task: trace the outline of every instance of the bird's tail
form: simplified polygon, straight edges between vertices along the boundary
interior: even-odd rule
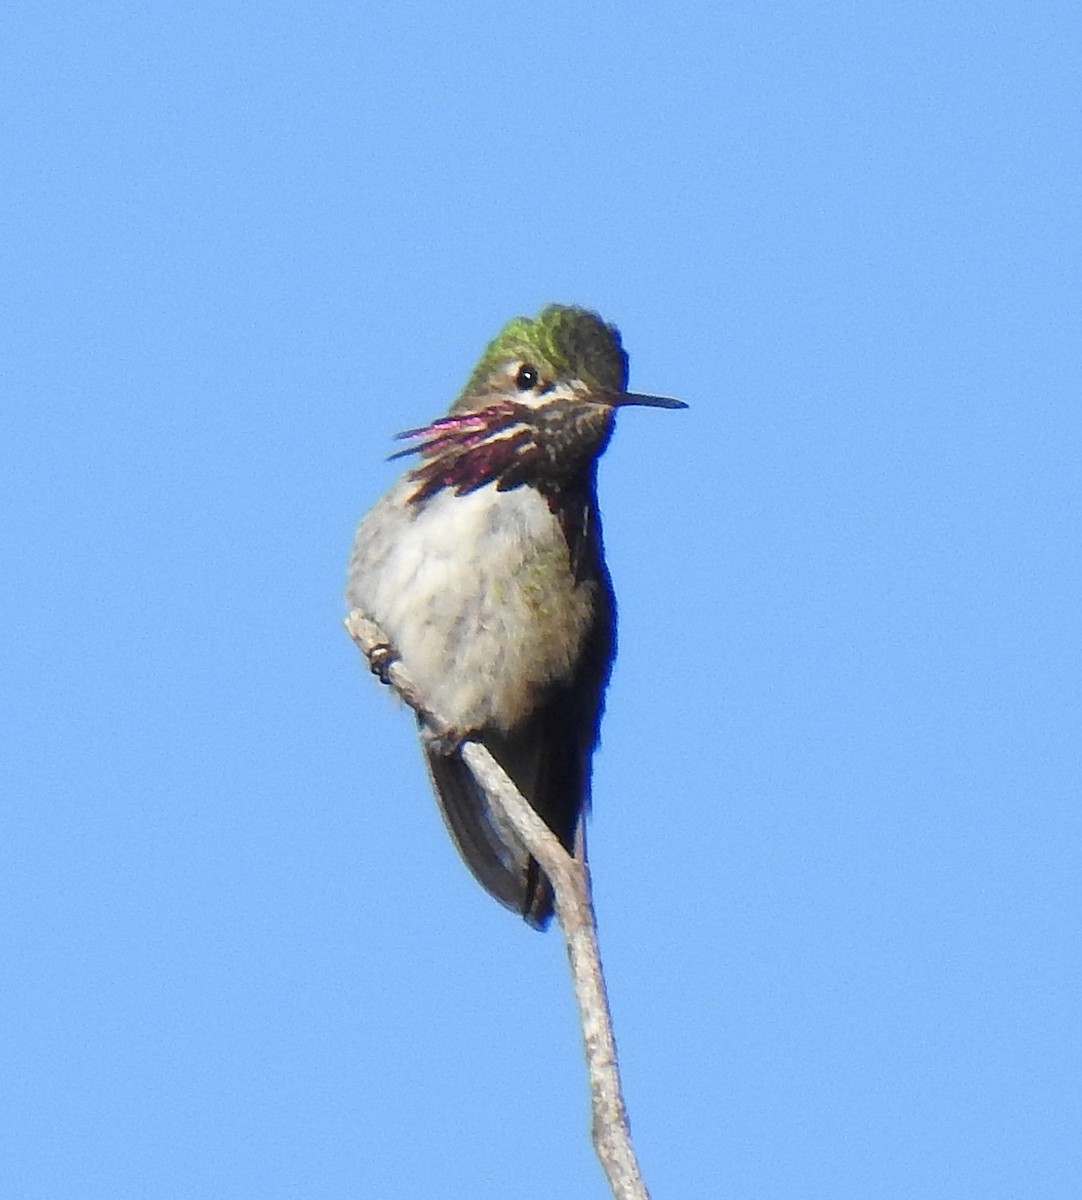
[[[551,885],[536,861],[527,851],[514,831],[497,817],[469,769],[457,755],[443,755],[433,750],[426,750],[427,762],[444,820],[461,856],[476,878],[489,893],[507,907],[520,915],[534,928],[543,929],[551,918],[553,902]]]

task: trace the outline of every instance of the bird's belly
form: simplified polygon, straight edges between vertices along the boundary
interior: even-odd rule
[[[400,488],[393,490],[372,512],[359,529],[351,571],[349,600],[372,616],[385,630],[430,706],[454,727],[464,730],[493,726],[510,730],[532,709],[539,693],[552,684],[571,679],[592,626],[599,598],[596,575],[576,583],[564,534],[544,498],[530,486],[502,492],[488,484],[462,497],[444,490],[419,507],[406,503]]]

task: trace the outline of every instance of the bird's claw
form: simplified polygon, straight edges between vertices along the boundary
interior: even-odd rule
[[[464,731],[456,729],[447,729],[440,731],[425,728],[422,732],[422,739],[427,750],[442,757],[450,757],[456,754],[464,742],[474,736],[473,731]]]
[[[399,657],[394,647],[388,643],[380,643],[373,647],[368,655],[369,666],[373,674],[377,676],[383,684],[390,685],[390,669]]]

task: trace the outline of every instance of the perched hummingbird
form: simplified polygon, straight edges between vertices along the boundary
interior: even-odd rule
[[[451,723],[456,735],[482,741],[569,852],[585,855],[583,824],[589,801],[591,764],[615,647],[615,601],[604,557],[596,491],[596,465],[612,434],[616,409],[630,404],[683,409],[681,401],[626,392],[628,361],[617,329],[582,308],[550,304],[535,318],[515,318],[491,342],[447,416],[400,435],[414,443],[394,457],[416,453],[419,459],[369,512],[358,529],[349,571],[348,602],[380,624],[429,707]],[[551,885],[512,831],[498,823],[469,770],[447,745],[422,737],[428,767],[446,825],[463,859],[486,890],[536,928],[543,928],[552,914]]]

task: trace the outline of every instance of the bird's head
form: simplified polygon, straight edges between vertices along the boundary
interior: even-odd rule
[[[618,330],[590,311],[573,306],[549,305],[536,318],[515,317],[488,346],[448,416],[399,436],[420,439],[416,445],[400,453],[419,452],[423,460],[413,473],[420,485],[414,500],[425,499],[447,486],[461,494],[493,481],[502,491],[528,483],[559,487],[588,473],[610,440],[616,408],[633,405],[683,409],[685,403],[671,398],[627,392],[628,362]]]

